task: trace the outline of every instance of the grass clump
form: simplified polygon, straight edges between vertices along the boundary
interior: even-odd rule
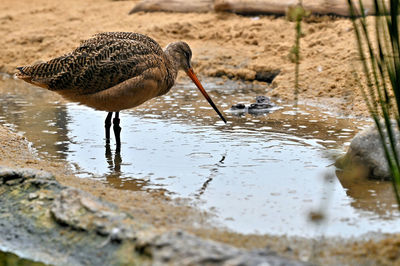
[[[357,76],[361,91],[371,116],[376,124],[384,151],[387,162],[391,171],[393,186],[398,204],[400,207],[400,168],[399,155],[396,149],[396,144],[397,140],[395,132],[400,130],[400,50],[399,27],[399,0],[373,0],[375,12],[373,31],[370,31],[367,24],[367,17],[362,0],[355,1],[351,0],[347,0],[354,29],[357,43],[358,50],[363,69],[364,77]]]

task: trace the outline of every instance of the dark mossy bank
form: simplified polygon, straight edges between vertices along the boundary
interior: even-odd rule
[[[8,168],[0,168],[0,241],[6,250],[13,250],[27,258],[55,265],[161,265],[165,264],[180,265],[218,265],[226,263],[230,265],[259,265],[264,262],[270,265],[303,265],[303,263],[292,261],[278,256],[267,249],[261,249],[248,251],[239,249],[231,246],[207,240],[203,240],[186,232],[174,230],[164,233],[157,233],[156,228],[136,220],[132,215],[121,211],[114,205],[99,199],[83,191],[60,185],[50,173],[27,169],[15,170]]]

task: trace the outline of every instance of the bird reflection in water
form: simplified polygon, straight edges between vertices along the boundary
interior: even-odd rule
[[[164,197],[172,193],[166,189],[160,188],[150,188],[155,186],[150,180],[139,178],[126,178],[125,174],[121,170],[121,165],[123,165],[123,162],[121,154],[121,149],[117,148],[113,154],[113,152],[110,146],[110,142],[107,140],[105,147],[105,156],[108,166],[109,172],[106,177],[107,182],[115,188],[120,189],[136,191],[144,191]],[[211,173],[207,179],[197,191],[198,192],[194,194],[197,199],[205,193],[209,184],[219,172],[219,168],[224,166],[223,165],[226,157],[225,153],[220,160],[210,169]]]
[[[202,186],[195,195],[196,198],[198,199],[203,195],[207,188],[209,184],[213,179],[214,177],[218,175],[218,171],[220,167],[223,167],[224,161],[226,157],[226,152],[219,161],[219,162],[214,164],[215,167],[213,167],[209,170],[211,170],[211,174],[203,184]]]
[[[109,172],[106,176],[107,183],[114,187],[114,188],[135,191],[143,191],[150,192],[159,196],[165,196],[169,192],[165,189],[159,188],[155,189],[149,187],[155,185],[150,182],[151,181],[140,178],[127,178],[125,174],[121,171],[121,167],[123,164],[120,147],[117,147],[113,154],[113,152],[110,146],[110,142],[106,140],[105,149],[105,156],[108,166]]]
[[[110,176],[120,178],[121,176],[121,165],[122,161],[121,154],[121,150],[119,146],[116,147],[114,159],[113,158],[112,149],[111,151],[110,145],[110,141],[108,140],[106,141],[105,150],[105,154],[106,160],[108,164],[108,167],[111,173]]]

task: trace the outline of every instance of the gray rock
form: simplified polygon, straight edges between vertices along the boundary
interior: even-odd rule
[[[348,167],[354,165],[361,165],[366,171],[370,179],[391,180],[391,175],[390,170],[385,156],[380,137],[375,125],[362,131],[355,136],[351,143],[347,153],[338,165],[342,167]],[[395,130],[396,148],[400,155],[400,135],[396,125],[394,125]],[[388,141],[387,136],[386,139]]]
[[[257,96],[256,98],[256,102],[251,104],[248,106],[242,103],[235,104],[231,107],[229,111],[234,114],[239,115],[241,115],[247,113],[255,115],[262,114],[270,113],[271,112],[277,110],[277,106],[273,103],[269,97],[263,96]]]
[[[28,168],[18,169],[13,169],[6,167],[4,167],[0,166],[0,183],[6,183],[9,185],[16,185],[27,180],[31,179],[35,179],[36,181],[41,180],[54,180],[54,176],[49,173],[44,171],[40,171],[33,169]]]
[[[51,207],[51,213],[56,221],[60,223],[71,227],[78,230],[93,231],[101,235],[109,236],[114,240],[131,239],[135,239],[135,227],[133,222],[133,219],[126,214],[118,210],[116,206],[108,202],[105,202],[83,191],[72,188],[65,188],[55,199]]]
[[[141,247],[149,252],[153,259],[153,266],[170,264],[175,265],[209,265],[244,266],[261,265],[276,266],[285,265],[289,266],[302,265],[306,264],[290,260],[281,257],[269,250],[254,250],[248,251],[224,244],[219,243],[209,240],[202,239],[182,231],[172,231],[156,237]]]

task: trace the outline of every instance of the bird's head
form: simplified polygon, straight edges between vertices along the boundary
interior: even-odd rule
[[[203,87],[195,74],[191,65],[192,52],[188,44],[184,42],[180,41],[171,43],[166,47],[165,52],[167,54],[171,57],[175,66],[177,70],[182,70],[186,72],[186,73],[192,80],[209,103],[217,113],[226,124],[226,120],[221,113],[217,108]]]
[[[178,70],[182,70],[186,72],[191,68],[191,62],[192,52],[189,46],[186,42],[178,41],[180,42],[175,42],[171,43],[167,46],[165,50],[167,54],[168,54],[172,57],[175,64]]]

